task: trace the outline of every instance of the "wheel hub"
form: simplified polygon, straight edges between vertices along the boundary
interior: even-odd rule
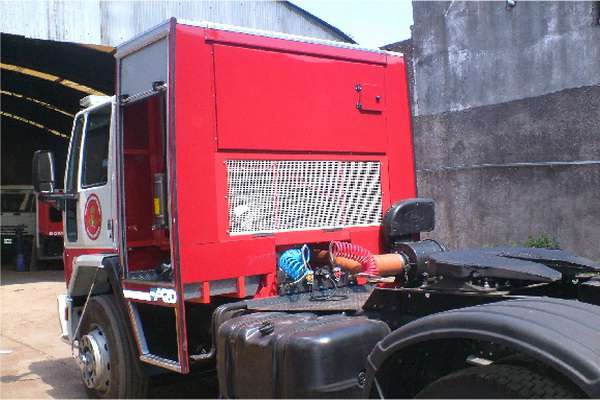
[[[108,344],[105,335],[100,328],[96,327],[81,338],[79,345],[79,362],[82,372],[83,383],[90,389],[105,391],[110,387],[110,357]]]

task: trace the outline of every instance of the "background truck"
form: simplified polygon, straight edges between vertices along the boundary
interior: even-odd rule
[[[63,211],[66,293],[57,300],[63,338],[71,345],[89,394],[102,397],[144,397],[150,376],[165,373],[216,373],[222,397],[600,397],[600,265],[564,251],[510,247],[450,251],[435,239],[421,239],[420,234],[434,230],[434,201],[417,197],[405,65],[402,55],[340,43],[220,25],[171,20],[118,47],[116,97],[96,99],[75,117],[62,192],[55,189],[51,152],[37,151],[33,164],[35,188],[42,198],[57,202]]]
[[[62,259],[63,239],[62,214],[54,205],[46,201],[40,201],[33,191],[33,187],[24,185],[5,185],[1,190],[2,207],[1,224],[2,256],[3,262],[17,263],[17,257],[20,253],[21,258],[18,262],[23,269],[28,266],[33,271],[43,262]]]
[[[0,200],[1,198],[1,224],[0,231],[2,243],[2,262],[14,262],[18,253],[21,253],[23,258],[28,258],[30,253],[35,230],[35,197],[32,186],[22,185],[6,185],[1,188]],[[19,239],[23,242],[18,245],[21,247],[17,252],[17,243]],[[21,264],[25,265],[25,261],[21,260]]]
[[[47,263],[62,260],[63,252],[63,233],[62,214],[55,203],[42,200],[37,195],[35,201],[35,234],[31,249],[30,270],[34,270]]]

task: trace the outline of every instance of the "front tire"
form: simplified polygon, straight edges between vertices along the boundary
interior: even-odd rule
[[[508,365],[499,364],[490,366],[468,368],[445,376],[430,384],[417,394],[416,398],[580,398],[584,395],[569,382],[562,377],[540,368],[534,369],[528,366]]]
[[[114,299],[112,295],[101,295],[90,298],[81,324],[79,337],[80,365],[82,372],[82,380],[90,397],[99,398],[144,398],[147,392],[148,380],[143,371],[132,342],[131,335],[122,314],[118,310],[119,305]]]

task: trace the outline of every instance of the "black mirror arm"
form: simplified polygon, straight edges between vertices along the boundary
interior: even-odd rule
[[[56,200],[77,200],[79,197],[79,193],[75,193],[55,192],[42,192],[37,195],[43,200],[51,200],[49,201]]]
[[[58,209],[62,211],[65,209],[65,204],[66,200],[78,200],[79,196],[79,193],[67,193],[55,191],[56,192],[42,192],[37,195],[42,201],[46,201],[53,202]]]

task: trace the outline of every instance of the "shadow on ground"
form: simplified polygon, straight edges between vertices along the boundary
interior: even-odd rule
[[[65,282],[63,270],[60,269],[30,272],[18,272],[11,268],[3,265],[1,270],[0,285],[3,286],[18,284],[23,284],[43,282]]]
[[[153,378],[148,395],[149,398],[218,398],[218,384],[216,375],[212,374],[207,376],[198,374],[183,375],[169,374],[169,375],[157,378]]]
[[[73,359],[69,358],[55,359],[34,362],[30,364],[29,371],[18,375],[5,375],[0,377],[0,383],[7,384],[18,382],[40,380],[50,387],[46,392],[50,398],[86,398],[87,394],[84,386],[79,376],[79,371]],[[215,376],[206,376],[190,375],[188,376],[172,376],[166,379],[153,379],[148,392],[148,398],[218,398],[218,384]],[[65,376],[71,376],[71,379],[65,379]]]
[[[32,362],[28,372],[17,375],[5,375],[0,377],[0,383],[5,384],[38,379],[50,387],[45,393],[51,398],[86,398],[87,394],[83,384],[79,378],[79,371],[73,359],[65,358]],[[218,398],[218,386],[216,377],[208,376],[188,375],[190,376],[172,376],[166,379],[153,379],[148,394],[148,398]],[[65,379],[65,376],[72,376],[72,379]]]
[[[82,383],[77,379],[65,379],[65,376],[73,375],[78,378],[77,372],[77,368],[73,360],[69,358],[54,359],[32,362],[29,366],[29,371],[18,375],[5,375],[0,378],[0,383],[7,384],[20,381],[35,380],[40,380],[51,388],[45,391],[50,398],[79,398],[86,397],[86,393]]]

